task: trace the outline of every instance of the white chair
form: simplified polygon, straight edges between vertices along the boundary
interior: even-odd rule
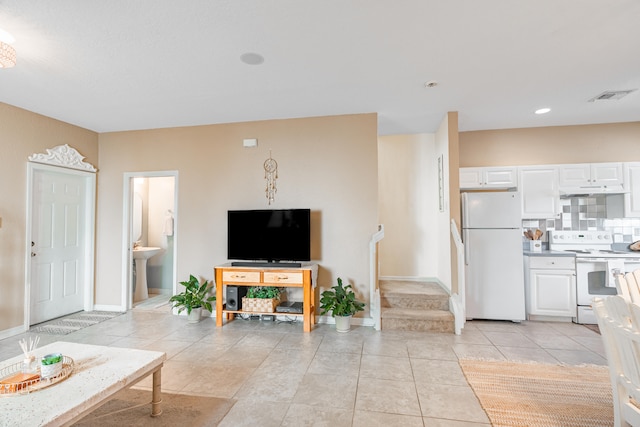
[[[602,336],[608,362],[613,395],[615,426],[640,426],[640,408],[634,402],[640,403],[640,333],[638,327],[640,323],[640,306],[626,301],[624,297],[618,296],[611,296],[604,299],[595,297],[592,304]]]
[[[627,302],[631,303],[640,304],[640,269],[633,271],[624,275],[620,274],[615,275],[616,288],[619,295],[623,297]]]

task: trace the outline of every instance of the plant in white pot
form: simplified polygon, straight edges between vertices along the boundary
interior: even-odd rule
[[[54,377],[60,374],[62,370],[63,364],[63,357],[61,353],[52,353],[44,356],[41,360],[41,377],[45,379]]]
[[[196,323],[200,321],[202,308],[212,312],[212,302],[216,300],[216,296],[208,296],[212,288],[206,279],[201,284],[195,276],[190,275],[189,281],[180,282],[181,285],[185,286],[185,290],[181,293],[173,296],[168,301],[172,303],[172,307],[178,309],[178,314],[185,310],[187,311],[188,319],[188,323]]]
[[[242,298],[242,310],[249,312],[257,312],[274,313],[276,307],[280,302],[281,288],[270,286],[258,286],[256,287],[250,287],[247,291],[246,296]]]
[[[357,300],[351,285],[343,286],[342,278],[337,278],[337,285],[321,293],[320,304],[321,314],[326,314],[330,311],[335,319],[337,332],[349,332],[351,317],[356,313],[364,310],[365,304]]]

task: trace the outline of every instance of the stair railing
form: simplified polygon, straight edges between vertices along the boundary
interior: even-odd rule
[[[455,322],[455,334],[460,335],[466,321],[465,292],[465,264],[464,245],[463,243],[455,221],[451,218],[451,229],[452,237],[456,247],[457,258],[458,286],[458,293],[453,293],[450,297],[450,306],[454,316]]]
[[[384,227],[381,223],[378,227],[378,231],[372,235],[369,245],[370,259],[370,308],[369,306],[370,315],[374,323],[374,329],[379,331],[381,328],[381,299],[379,285],[379,243],[384,237]]]

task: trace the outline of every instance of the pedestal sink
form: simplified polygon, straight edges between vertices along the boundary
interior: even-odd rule
[[[134,298],[134,302],[140,301],[148,298],[147,277],[147,260],[160,252],[162,248],[156,247],[138,247],[133,249],[133,257],[135,261],[136,271],[136,277]]]

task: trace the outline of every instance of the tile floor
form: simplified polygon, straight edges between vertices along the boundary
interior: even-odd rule
[[[176,393],[201,394],[234,399],[235,404],[219,426],[417,426],[458,427],[488,425],[488,420],[460,370],[457,360],[464,357],[572,364],[606,364],[600,336],[584,326],[567,323],[474,321],[468,322],[461,336],[414,332],[376,331],[368,327],[355,327],[347,334],[336,333],[333,325],[317,325],[311,333],[303,333],[301,324],[236,320],[218,329],[211,317],[195,325],[187,324],[184,317],[171,315],[165,306],[153,309],[137,308],[113,319],[65,336],[41,335],[41,344],[62,340],[93,344],[165,351],[168,358],[162,372],[162,390]],[[26,334],[0,341],[0,360],[21,354],[17,341]],[[151,384],[150,380],[139,384],[147,389]]]

